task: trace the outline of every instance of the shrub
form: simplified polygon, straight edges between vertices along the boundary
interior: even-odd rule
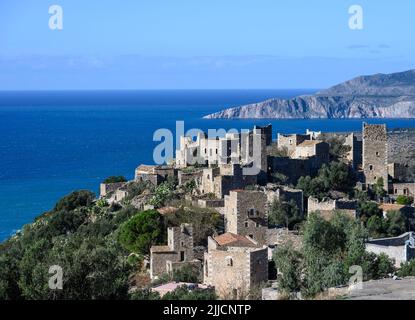
[[[164,225],[162,219],[162,217],[158,211],[154,210],[147,210],[139,213],[123,224],[120,228],[118,238],[121,244],[128,250],[145,256],[149,254],[151,246],[163,241],[164,235]]]
[[[111,176],[107,178],[102,182],[106,184],[116,183],[127,182],[127,179],[123,176]]]

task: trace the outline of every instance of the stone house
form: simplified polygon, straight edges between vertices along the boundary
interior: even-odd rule
[[[266,194],[260,191],[234,190],[229,193],[229,195],[225,196],[225,230],[228,232],[249,237],[261,245],[265,245],[268,226],[267,210],[268,204]]]
[[[287,202],[294,201],[299,210],[300,214],[304,214],[304,198],[303,191],[299,189],[294,189],[287,186],[283,186],[271,184],[267,184],[267,186],[263,190],[267,196],[269,205],[270,205],[276,200],[282,200]]]
[[[135,181],[148,181],[152,183],[152,184],[156,186],[166,181],[169,177],[173,178],[177,176],[177,171],[174,167],[166,165],[161,166],[151,165],[141,165],[135,169]]]
[[[397,197],[397,196],[402,195],[410,197],[415,197],[415,183],[392,183],[390,187],[390,194]]]
[[[121,188],[126,186],[127,184],[127,182],[118,182],[116,183],[101,183],[100,186],[100,198],[108,197],[109,196],[116,191]]]
[[[355,219],[357,215],[357,209],[358,205],[356,200],[340,199],[324,199],[321,201],[313,197],[309,197],[308,200],[307,212],[309,214],[313,212],[319,212],[323,218],[328,219],[332,216],[335,211],[341,211],[346,214]]]
[[[268,280],[268,251],[266,246],[261,246],[252,239],[239,235],[228,232],[219,236],[208,238],[208,250],[205,254],[204,259],[204,284],[214,286],[218,296],[223,299],[248,299],[253,290],[260,290],[261,285]]]
[[[278,134],[277,140],[278,148],[281,149],[286,149],[289,157],[293,156],[295,153],[297,146],[301,144],[302,142],[306,141],[311,140],[311,138],[310,134]]]
[[[357,138],[356,134],[352,133],[345,136],[345,145],[350,147],[350,150],[347,155],[346,158],[352,167],[353,169],[358,170],[361,168],[362,164],[362,154],[363,150],[362,149],[363,147],[362,140]]]
[[[401,265],[401,264],[415,258],[415,232],[408,232],[400,236],[390,238],[372,239],[366,242],[366,251],[378,254],[384,253],[390,258],[395,261],[395,265],[398,269]]]
[[[363,126],[363,169],[365,185],[369,187],[375,184],[379,178],[382,178],[384,182],[384,189],[388,191],[388,142],[386,125],[375,125],[364,123]]]
[[[247,165],[253,162],[253,158],[257,158],[261,154],[261,160],[259,166],[262,171],[266,174],[267,168],[266,146],[272,143],[272,126],[260,127],[255,126],[253,130],[245,133],[227,133],[222,137],[217,136],[209,137],[206,133],[200,132],[197,135],[195,140],[188,136],[180,136],[180,149],[176,151],[176,168],[185,168],[191,165],[198,164],[204,166],[227,164],[238,164]]]
[[[227,165],[221,165],[217,167],[213,167],[204,169],[203,172],[200,187],[199,185],[199,190],[201,194],[213,194],[216,198],[221,199],[226,195],[232,190],[237,189],[242,189],[249,185],[253,185],[257,183],[257,176],[253,175],[243,175],[243,168],[238,164],[229,164]]]
[[[329,144],[325,142],[316,140],[305,140],[295,148],[295,151],[291,158],[300,159],[314,157],[318,158],[321,162],[325,163],[329,163]]]
[[[179,227],[174,227],[168,228],[168,241],[167,245],[161,246],[152,246],[150,250],[150,276],[153,280],[164,274],[173,274],[175,270],[182,268],[183,266],[193,264],[200,267],[200,261],[194,259],[193,246],[193,229],[191,225],[187,224],[183,224]]]

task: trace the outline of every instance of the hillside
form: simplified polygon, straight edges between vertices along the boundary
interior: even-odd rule
[[[299,119],[310,119],[327,118],[331,119],[352,118],[415,118],[415,70],[390,74],[380,74],[359,77],[319,92],[311,96],[301,96],[290,99],[271,99],[263,102],[226,109],[203,117],[207,119],[217,119],[222,118],[226,119],[249,118],[257,119],[264,118]]]

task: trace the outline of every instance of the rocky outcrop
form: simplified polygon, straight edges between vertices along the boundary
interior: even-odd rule
[[[291,99],[272,99],[262,102],[228,109],[203,117],[209,119],[228,118],[257,118],[306,119],[329,118],[415,118],[415,70],[405,72],[386,75],[365,76],[354,79],[320,92],[312,96],[301,96]]]

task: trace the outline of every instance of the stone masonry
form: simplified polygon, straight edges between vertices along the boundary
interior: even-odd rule
[[[152,246],[150,252],[150,273],[151,279],[155,279],[164,274],[175,272],[170,268],[178,269],[189,263],[194,263],[193,242],[193,229],[191,225],[187,224],[183,224],[179,227],[168,228],[168,244],[163,246]]]
[[[204,262],[204,283],[215,287],[215,290],[218,296],[223,299],[248,299],[253,290],[260,290],[260,286],[268,280],[268,251],[266,246],[260,246],[253,240],[248,237],[231,233],[226,233],[213,238],[209,236],[208,241],[208,252],[205,253]]]
[[[225,227],[226,231],[240,235],[247,236],[253,239],[261,245],[266,245],[266,237],[268,225],[267,216],[267,197],[264,192],[243,190],[234,190],[227,196],[225,196]]]
[[[384,182],[384,189],[388,191],[388,151],[387,132],[386,125],[373,125],[364,123],[363,128],[363,168],[365,183],[368,186],[374,185],[380,177]]]

